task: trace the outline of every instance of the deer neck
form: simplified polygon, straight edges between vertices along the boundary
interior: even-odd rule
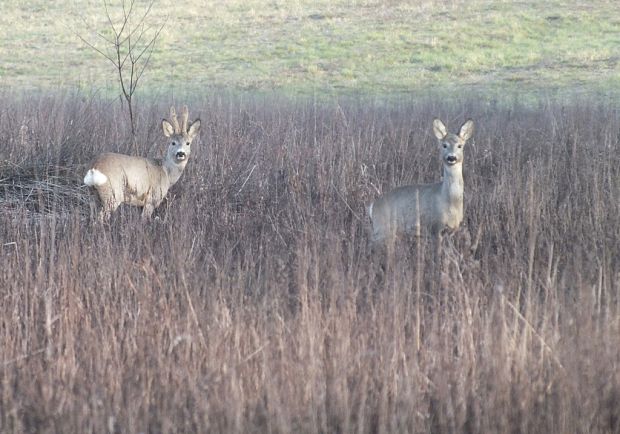
[[[184,170],[186,163],[187,159],[181,164],[177,164],[169,159],[164,159],[162,166],[163,170],[165,171],[167,175],[169,180],[170,186],[174,185],[180,178]]]
[[[456,165],[450,166],[444,164],[444,171],[442,187],[442,193],[449,203],[457,205],[462,205],[463,199],[464,184],[462,174],[462,163],[457,163]]]

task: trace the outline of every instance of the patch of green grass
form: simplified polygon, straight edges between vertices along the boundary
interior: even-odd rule
[[[481,0],[445,2],[432,0],[414,2],[386,1],[258,1],[199,2],[186,0],[177,2],[161,1],[155,5],[152,21],[158,23],[169,17],[142,85],[144,91],[172,88],[200,89],[206,86],[261,90],[275,89],[296,93],[395,93],[429,88],[478,87],[505,89],[516,85],[522,90],[587,86],[594,90],[610,88],[620,75],[620,14],[612,1],[596,0],[585,4],[578,0],[541,2],[530,0],[520,2]],[[98,40],[94,32],[109,32],[102,3],[94,0],[77,3],[67,0],[50,3],[39,0],[25,4],[17,0],[8,0],[0,17],[0,57],[3,61],[2,86],[13,87],[71,86],[87,77],[94,87],[107,88],[114,80],[114,72],[106,60],[84,46],[76,36],[75,31],[92,41]]]

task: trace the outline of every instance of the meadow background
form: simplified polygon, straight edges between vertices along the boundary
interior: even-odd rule
[[[74,32],[106,27],[100,2],[25,2],[6,0],[0,24],[0,432],[620,432],[620,120],[619,97],[620,14],[612,1],[493,2],[489,1],[335,2],[157,2],[153,17],[167,22],[137,97],[136,146],[113,72],[101,57],[82,45]],[[434,251],[430,239],[403,240],[387,258],[370,254],[365,206],[378,194],[402,183],[438,181],[441,171],[430,122],[440,116],[453,132],[469,116],[476,121],[476,135],[465,151],[466,212],[462,228]],[[159,125],[171,104],[189,104],[191,118],[201,116],[204,126],[185,173],[150,223],[141,222],[139,209],[121,208],[107,226],[91,222],[91,194],[80,182],[90,160],[103,150],[161,156],[163,140]]]
[[[620,83],[620,18],[615,1],[552,0],[548,1],[433,0],[393,1],[371,0],[290,0],[170,1],[155,1],[148,24],[155,26],[166,23],[144,82],[149,91],[167,97],[173,92],[199,92],[207,87],[272,92],[338,95],[344,93],[378,94],[405,93],[431,88],[458,91],[464,87],[501,94],[529,89],[550,91],[587,86],[588,90],[614,92]],[[44,0],[4,0],[0,24],[0,84],[6,88],[79,87],[88,94],[103,91],[117,93],[117,81],[110,66],[76,37],[76,33],[93,42],[101,42],[95,32],[110,36],[103,2],[98,0],[61,0],[50,3]],[[120,17],[120,0],[109,3],[112,18]],[[137,2],[144,11],[145,0]]]

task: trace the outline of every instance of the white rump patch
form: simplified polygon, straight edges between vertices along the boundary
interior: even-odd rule
[[[108,177],[97,169],[91,168],[86,174],[84,178],[84,184],[91,186],[99,186],[104,184],[108,181]]]

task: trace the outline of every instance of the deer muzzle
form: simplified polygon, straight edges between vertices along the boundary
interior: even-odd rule
[[[448,165],[454,165],[457,161],[457,157],[453,155],[450,155],[446,156],[445,160]]]

